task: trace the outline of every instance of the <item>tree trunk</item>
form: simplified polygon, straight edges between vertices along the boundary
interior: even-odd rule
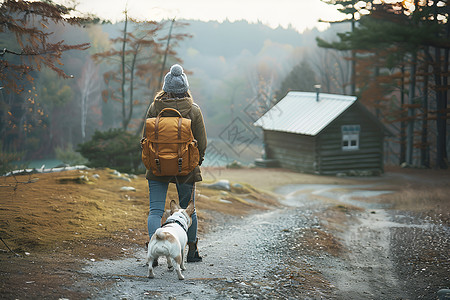
[[[436,153],[436,164],[439,169],[448,169],[448,162],[446,144],[447,134],[446,130],[447,112],[447,98],[449,63],[449,50],[445,48],[443,61],[441,61],[441,49],[435,46],[435,62],[433,65],[433,71],[435,79],[436,93],[436,103],[437,113],[436,124],[437,130]],[[434,19],[437,20],[437,1],[433,3],[434,11]],[[450,24],[447,22],[446,38],[448,39],[450,35]],[[435,37],[439,38],[438,32]],[[443,70],[441,70],[441,65],[443,66]]]
[[[125,9],[125,20],[123,36],[122,51],[121,55],[122,77],[121,83],[122,105],[122,126],[125,131],[127,128],[128,123],[126,121],[126,112],[125,85],[126,81],[125,58],[126,54],[125,53],[126,48],[127,28],[128,19],[127,16],[127,12]]]
[[[404,109],[405,109],[405,76],[405,69],[403,64],[401,67],[401,71],[402,77],[401,75],[400,97],[400,110],[401,114],[400,129],[400,147],[399,164],[406,162],[406,126]]]
[[[351,52],[351,95],[356,95],[356,53],[354,49],[352,49]],[[352,34],[354,32],[355,28],[355,16],[353,12],[352,16],[351,25]]]
[[[447,133],[447,129],[446,124],[447,124],[448,100],[448,91],[449,63],[449,59],[450,49],[446,48],[444,51],[444,61],[443,68],[444,66],[443,86],[446,88],[443,90],[442,101],[443,101],[442,105],[444,108],[443,116],[444,116],[443,124],[443,128],[444,132],[442,133],[443,139],[444,137],[443,143],[443,147],[442,151],[444,156],[442,162],[443,163],[442,168],[447,170],[448,164]],[[450,24],[447,23],[447,40],[450,35]]]
[[[168,38],[162,64],[161,67],[160,75],[158,83],[158,87],[155,89],[154,87],[152,94],[155,94],[156,89],[160,88],[162,83],[165,67],[166,62],[170,45],[171,35],[174,23],[175,23],[175,19],[172,19],[171,24],[169,29]],[[150,107],[152,100],[148,106],[143,119],[141,123],[141,126],[138,126],[137,130],[137,134],[140,134],[145,123],[146,115],[149,107]]]
[[[446,146],[446,136],[447,102],[446,98],[447,94],[444,90],[446,87],[443,82],[447,82],[447,74],[442,74],[441,70],[441,52],[440,48],[435,47],[435,68],[434,72],[436,89],[437,113],[436,125],[437,129],[436,153],[436,164],[438,168],[443,169],[448,169],[448,164]],[[442,65],[447,68],[445,72],[448,72],[448,54],[443,58],[447,60]]]
[[[83,92],[82,91],[81,100],[81,130],[82,142],[85,142],[86,132],[86,127],[87,111],[86,106],[87,108],[87,95]]]
[[[87,60],[83,67],[82,71],[82,75],[77,83],[80,90],[81,112],[81,118],[80,122],[82,141],[85,142],[86,134],[87,117],[92,99],[92,95],[98,88],[97,72],[92,61],[93,60]]]
[[[161,86],[164,73],[165,67],[166,62],[169,49],[170,45],[171,35],[174,23],[175,23],[175,19],[172,19],[171,24],[169,29],[168,38],[164,55],[162,64],[161,69],[158,85],[158,89]]]
[[[128,115],[125,121],[125,127],[124,129],[126,130],[132,118],[133,111],[134,85],[134,73],[136,62],[137,57],[139,52],[140,45],[137,45],[137,47],[133,55],[133,58],[130,70],[130,78],[129,89],[130,89],[129,96],[129,104]]]
[[[421,166],[428,168],[430,167],[429,155],[428,134],[428,84],[429,78],[428,74],[429,70],[429,63],[428,59],[425,59],[424,74],[424,81],[423,94],[422,109],[423,113],[422,120],[421,143],[420,152],[420,156]]]
[[[413,165],[414,141],[414,119],[415,111],[413,106],[415,101],[416,77],[417,53],[415,50],[412,54],[411,68],[410,73],[409,93],[408,97],[409,101],[408,106],[408,117],[407,130],[407,134],[406,141],[407,139],[406,156],[406,161],[409,165]]]
[[[375,111],[377,119],[381,120],[381,116],[380,103],[381,99],[377,99],[379,100],[375,100]],[[377,63],[376,67],[375,65],[374,73],[374,77],[373,81],[376,82],[380,75],[380,68]]]

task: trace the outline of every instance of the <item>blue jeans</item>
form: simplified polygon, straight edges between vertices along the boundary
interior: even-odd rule
[[[157,229],[161,227],[161,221],[164,211],[168,187],[170,183],[152,180],[148,180],[149,190],[149,194],[150,210],[147,223],[149,236],[151,237]],[[185,183],[181,184],[177,183],[176,185],[179,199],[179,204],[182,208],[186,208],[191,198],[191,194],[195,205],[195,183]],[[195,242],[197,238],[197,217],[195,208],[193,214],[191,215],[192,223],[188,230],[188,242]]]

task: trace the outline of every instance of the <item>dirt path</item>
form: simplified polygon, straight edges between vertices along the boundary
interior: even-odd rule
[[[450,261],[448,252],[450,232],[449,227],[443,224],[430,223],[428,218],[406,211],[394,210],[379,201],[379,196],[391,192],[378,189],[377,184],[341,186],[333,185],[305,185],[295,188],[298,192],[304,190],[311,190],[307,197],[321,196],[321,200],[336,201],[338,206],[351,205],[354,209],[346,212],[347,216],[346,226],[339,230],[336,223],[329,227],[342,243],[343,253],[339,256],[329,256],[320,261],[315,260],[317,268],[325,278],[329,280],[334,288],[332,294],[338,299],[431,299],[436,298],[436,292],[443,288],[448,288],[450,283],[447,275],[450,270]],[[441,262],[433,265],[430,260]],[[410,238],[414,237],[415,243],[411,243]]]
[[[234,190],[226,192],[200,186],[197,206],[203,218],[199,246],[204,262],[196,264],[187,264],[184,281],[179,281],[175,273],[168,271],[164,261],[155,271],[156,279],[146,279],[147,269],[144,265],[146,233],[139,228],[144,228],[148,203],[148,189],[145,181],[140,178],[125,182],[137,189],[133,193],[117,191],[125,181],[110,174],[109,170],[86,171],[83,176],[99,174],[100,178],[93,184],[61,184],[59,180],[79,173],[39,175],[38,182],[3,189],[0,228],[3,238],[23,256],[17,258],[6,250],[0,251],[0,288],[3,298],[10,299],[45,298],[92,299],[324,299],[434,299],[438,290],[449,287],[450,250],[449,174],[409,170],[404,173],[391,173],[378,178],[350,178],[320,177],[269,169],[263,171],[256,169],[233,170],[223,169],[217,175],[251,187],[233,186]],[[280,204],[270,195],[257,189],[269,190],[279,195]]]
[[[304,226],[309,222],[307,217],[297,218],[289,208],[283,208],[245,218],[229,218],[227,222],[220,226],[213,232],[208,234],[200,241],[199,246],[204,259],[203,263],[187,264],[187,269],[184,273],[187,280],[179,281],[174,272],[169,272],[164,258],[160,258],[160,266],[155,269],[156,278],[151,280],[145,278],[148,269],[142,266],[145,254],[145,249],[138,250],[133,257],[121,260],[107,260],[93,263],[81,271],[91,275],[93,280],[102,281],[106,279],[117,281],[105,291],[101,291],[99,299],[122,298],[135,299],[149,295],[156,296],[165,299],[172,297],[179,299],[208,299],[236,297],[263,297],[269,299],[272,291],[276,288],[277,282],[272,280],[273,270],[279,268],[283,263],[283,258],[277,249],[283,237],[283,229]]]
[[[424,237],[430,236],[430,230],[436,233],[436,227],[419,219],[407,218],[397,211],[391,211],[376,201],[378,196],[390,192],[376,190],[374,183],[356,186],[328,185],[289,185],[276,190],[282,197],[282,207],[243,218],[220,216],[219,224],[214,231],[202,237],[199,246],[205,261],[198,264],[187,264],[186,281],[179,281],[174,272],[169,272],[163,259],[155,272],[156,278],[151,280],[145,278],[147,268],[143,266],[145,249],[135,249],[133,256],[125,259],[94,262],[80,271],[90,285],[97,286],[108,283],[107,287],[97,290],[93,298],[99,299],[119,298],[124,299],[138,299],[150,297],[165,299],[243,299],[247,298],[270,299],[308,298],[313,299],[429,299],[449,281],[440,277],[448,273],[448,256],[445,252],[449,245],[448,226],[438,230],[442,241],[440,248],[443,264],[434,267],[432,275],[422,272],[423,278],[408,279],[400,276],[412,265],[406,265],[399,259],[403,250],[400,236],[392,233],[398,230],[421,230]],[[326,218],[335,207],[345,208],[346,221],[344,228]],[[423,280],[421,286],[411,287],[411,281]],[[81,280],[80,285],[87,284]]]
[[[376,197],[389,191],[375,191],[359,190],[370,188],[370,186],[355,186],[356,190],[334,193],[334,197],[327,195],[343,203],[348,203],[362,209],[353,216],[355,220],[349,224],[346,230],[338,235],[341,239],[346,251],[342,259],[336,259],[321,267],[323,274],[332,281],[336,289],[335,294],[340,299],[405,299],[405,295],[399,286],[397,276],[395,271],[390,240],[390,227],[397,225],[389,221],[390,217],[384,208],[377,204],[353,200],[357,197]],[[332,194],[324,188],[327,193]]]
[[[361,223],[351,225],[345,234],[343,242],[349,250],[348,257],[344,262],[334,277],[336,286],[342,298],[353,299],[370,298],[383,299],[402,299],[402,294],[400,291],[397,277],[394,267],[394,263],[391,256],[389,233],[389,217],[384,210],[378,209],[362,213],[359,219]]]

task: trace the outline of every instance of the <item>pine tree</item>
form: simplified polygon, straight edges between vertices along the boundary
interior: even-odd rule
[[[291,71],[285,78],[281,84],[281,86],[276,96],[279,101],[282,98],[290,91],[314,92],[314,87],[317,83],[316,79],[316,75],[314,71],[308,62],[304,60],[294,67]]]
[[[406,152],[405,159],[408,164],[413,164],[413,149],[422,143],[427,143],[423,135],[426,131],[422,128],[421,143],[414,143],[414,135],[415,121],[418,117],[417,109],[421,109],[423,114],[436,113],[437,142],[436,147],[436,165],[442,168],[447,168],[446,131],[447,110],[448,76],[448,49],[450,48],[448,16],[448,4],[439,1],[427,2],[420,2],[416,0],[413,7],[403,3],[384,4],[370,4],[370,14],[361,17],[359,24],[353,31],[339,34],[340,42],[326,43],[324,45],[339,49],[364,51],[364,55],[360,55],[359,59],[365,59],[377,57],[384,52],[384,68],[404,68],[404,64],[408,61],[408,88],[407,97],[408,101],[399,111],[407,110],[406,143]],[[427,86],[424,82],[420,87],[428,87],[428,81],[431,76],[425,76],[417,72],[424,64],[432,66],[432,76],[434,80],[434,92],[437,108],[435,112],[428,110],[428,97],[424,103],[424,93],[419,97],[417,93],[419,85],[418,79],[419,75],[422,80],[427,80]],[[427,126],[427,122],[422,117],[422,126]],[[373,65],[374,71],[381,66]],[[405,119],[400,115],[397,119]],[[378,76],[373,75],[373,81]],[[433,53],[430,49],[435,49]],[[426,153],[421,156],[426,157]]]
[[[356,5],[363,1],[351,0],[320,0],[328,4],[337,6],[337,10],[342,13],[346,15],[351,17],[338,21],[333,22],[321,20],[323,22],[334,23],[351,22],[351,32],[354,32],[355,28],[356,28],[357,16],[359,16],[359,11]],[[329,43],[323,40],[324,39],[317,38],[318,46],[326,48],[332,48],[340,50],[351,50],[351,79],[350,83],[351,89],[351,94],[356,96],[356,52],[352,49],[346,49],[344,45],[340,45],[336,43]]]

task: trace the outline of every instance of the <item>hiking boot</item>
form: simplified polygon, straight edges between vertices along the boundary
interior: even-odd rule
[[[194,242],[188,242],[189,249],[188,251],[187,258],[187,262],[200,262],[202,261],[202,257],[199,256],[197,245],[198,239]]]

